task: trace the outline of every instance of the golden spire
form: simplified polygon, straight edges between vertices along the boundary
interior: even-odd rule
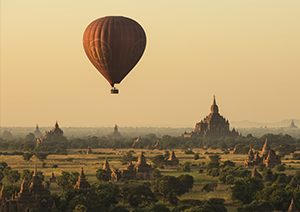
[[[4,197],[4,185],[1,186],[0,196],[0,200],[2,200]]]
[[[298,211],[294,202],[294,201],[293,197],[290,203],[290,205],[288,209],[288,212],[297,212]]]
[[[25,188],[25,177],[24,177],[21,184],[20,188],[20,192],[18,193],[20,193],[24,192]]]
[[[34,176],[38,175],[37,174],[37,163],[35,162],[34,170],[33,175]]]

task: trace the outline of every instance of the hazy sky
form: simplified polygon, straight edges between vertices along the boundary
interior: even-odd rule
[[[213,94],[216,95],[221,114],[230,120],[275,121],[288,118],[300,118],[300,0],[214,0],[210,1],[194,0],[158,0],[154,1],[128,0],[91,0],[85,1],[63,0],[1,0],[1,67],[0,126],[34,126],[37,122],[42,126],[53,125],[57,119],[63,126],[111,126],[116,123],[122,126],[166,126],[175,127],[186,126],[191,127],[198,121],[208,114]],[[83,32],[88,24],[96,18],[109,15],[119,15],[131,17],[142,25],[147,35],[147,47],[140,62],[118,87],[120,91],[120,95],[111,95],[109,85],[90,63],[83,50],[82,41]]]

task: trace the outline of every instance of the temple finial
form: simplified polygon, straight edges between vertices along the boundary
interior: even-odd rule
[[[218,107],[216,103],[216,99],[214,94],[213,97],[213,104],[211,106],[211,112],[214,113],[218,113],[219,111]]]

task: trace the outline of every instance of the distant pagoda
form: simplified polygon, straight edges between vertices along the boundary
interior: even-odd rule
[[[139,179],[150,179],[152,177],[152,173],[153,169],[151,165],[147,163],[146,157],[145,157],[143,152],[142,151],[138,157],[137,163],[135,164],[136,176]]]
[[[184,137],[201,136],[215,137],[228,136],[237,136],[240,134],[233,128],[231,131],[230,128],[229,121],[226,119],[221,115],[220,116],[218,105],[217,106],[215,95],[213,98],[213,103],[211,106],[211,110],[210,114],[205,117],[204,119],[197,123],[193,131],[189,133],[185,132],[183,135]]]
[[[83,168],[81,168],[81,172],[75,185],[74,184],[74,189],[81,190],[88,190],[90,188],[90,184],[89,183],[86,179],[86,176],[85,176]]]
[[[166,162],[167,165],[170,166],[177,166],[179,163],[179,161],[177,157],[176,156],[174,151],[172,151],[170,155],[169,156],[169,157]]]
[[[113,133],[109,136],[110,138],[115,139],[119,139],[123,138],[123,137],[119,131],[118,126],[119,125],[115,124]]]
[[[298,128],[294,122],[294,120],[292,120],[290,124],[289,128],[294,129]]]
[[[36,125],[36,128],[34,132],[35,138],[38,138],[36,139],[41,138],[42,138],[43,135],[41,131],[40,130],[38,125]]]
[[[61,130],[57,121],[56,122],[54,127],[55,128],[51,130],[46,132],[45,138],[49,140],[54,139],[61,138],[65,137],[62,135],[64,134],[63,130]]]

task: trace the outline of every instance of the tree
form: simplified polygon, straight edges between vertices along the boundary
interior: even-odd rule
[[[199,153],[195,153],[194,156],[194,160],[198,160],[200,158]]]
[[[160,203],[155,203],[157,204],[154,204],[146,208],[144,208],[146,209],[142,211],[144,211],[147,212],[145,211],[158,212],[170,212],[169,208],[165,205]]]
[[[157,201],[153,193],[150,188],[150,185],[144,184],[127,184],[122,187],[122,195],[125,201],[129,203],[130,205],[131,206],[135,208],[138,207],[144,207],[149,205]]]
[[[153,177],[156,178],[160,178],[162,175],[160,170],[158,169],[154,169],[152,173]]]
[[[33,172],[27,169],[24,169],[21,175],[22,180],[23,179],[25,179],[25,182],[29,182],[31,181],[33,176]],[[44,177],[43,172],[39,171],[36,174],[37,178],[42,182],[44,181]]]
[[[33,151],[35,149],[36,145],[36,139],[34,134],[32,133],[30,133],[25,137],[24,142],[22,148],[24,150],[29,151]]]
[[[127,164],[131,162],[136,160],[136,157],[133,156],[132,151],[129,151],[125,153],[121,158],[122,165],[123,164]]]
[[[79,204],[77,205],[76,206],[73,211],[74,212],[87,212],[87,207],[85,205]]]
[[[249,204],[241,206],[243,207],[238,208],[238,212],[251,212],[255,211],[260,212],[270,212],[274,211],[274,209],[271,203],[266,201],[256,201],[256,200],[254,201]]]
[[[263,176],[263,180],[266,181],[273,181],[275,178],[271,170],[272,169],[265,169],[262,174]]]
[[[11,170],[11,169],[7,171],[6,170],[5,175],[8,181],[12,184],[17,182],[20,178],[20,173],[16,170]]]
[[[29,161],[33,155],[33,153],[28,152],[24,152],[22,156],[23,156],[23,158],[25,161]]]
[[[185,162],[183,165],[182,171],[183,170],[185,172],[190,172],[191,170],[191,166],[190,168],[191,164],[190,162]]]
[[[171,204],[176,205],[178,201],[178,197],[176,196],[179,196],[187,192],[192,188],[193,184],[193,177],[192,177],[188,175],[182,175],[178,177],[179,178],[172,176],[164,176],[155,181],[155,191],[156,191],[162,195],[164,199],[170,202]]]
[[[125,208],[126,207],[121,206],[117,206],[115,207],[110,211],[113,212],[128,212],[130,211]]]
[[[101,181],[108,182],[111,178],[110,172],[109,174],[106,170],[105,170],[101,168],[99,168],[96,172],[96,176],[99,181]]]
[[[57,177],[57,184],[65,191],[71,189],[72,189],[76,182],[78,178],[79,174],[78,172],[71,172],[73,173],[63,171],[61,175]]]
[[[180,175],[178,178],[178,187],[177,194],[180,195],[181,195],[190,191],[193,187],[194,182],[194,178],[192,176],[188,175]]]
[[[281,164],[277,165],[276,164],[275,169],[276,171],[281,172],[285,171],[285,166]]]
[[[109,183],[103,183],[95,185],[95,192],[98,198],[98,202],[104,207],[106,208],[110,208],[116,205],[121,197],[121,191],[119,187],[115,184]]]
[[[151,160],[155,166],[161,168],[165,165],[166,161],[165,157],[162,155],[157,155],[155,156],[154,156]]]
[[[261,202],[265,201],[270,203],[273,207],[275,210],[284,211],[288,208],[290,201],[292,198],[292,194],[285,189],[284,186],[277,184],[273,184],[272,186],[268,186],[263,189],[259,192],[257,193],[256,198],[257,201]]]
[[[0,170],[2,171],[9,166],[8,165],[6,162],[5,162],[0,162]]]
[[[38,159],[42,161],[46,159],[49,154],[45,152],[36,152],[35,155]]]
[[[3,199],[10,198],[11,198],[12,195],[18,192],[19,192],[19,186],[13,185],[7,185],[9,186],[4,186],[3,193],[4,194]]]
[[[255,196],[257,192],[263,189],[263,184],[261,180],[254,178],[248,178],[244,179],[241,179],[236,181],[232,187],[232,198],[240,201],[245,204],[246,203],[247,204],[254,200]]]

